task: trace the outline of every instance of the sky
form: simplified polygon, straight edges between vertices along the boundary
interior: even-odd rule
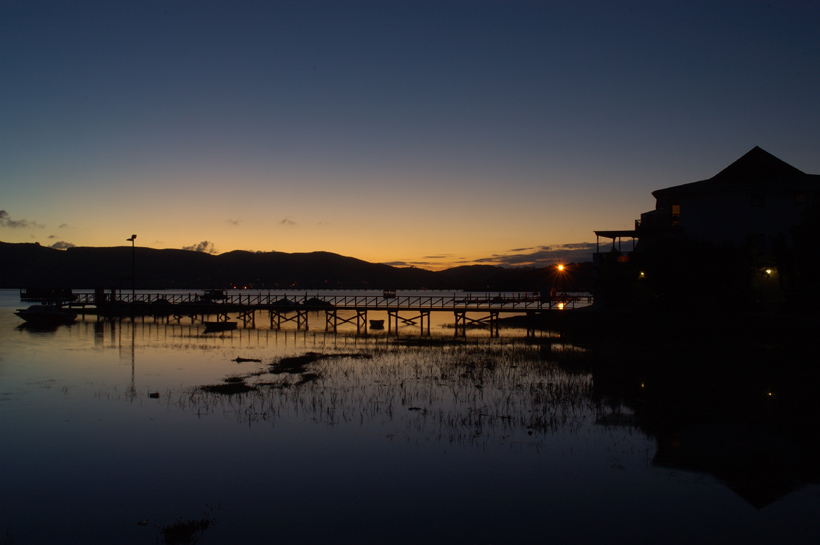
[[[351,1],[235,2],[168,0],[121,2],[2,0],[0,7],[0,242],[35,242],[52,247],[131,245],[126,239],[137,233],[136,245],[222,253],[234,250],[298,252],[328,251],[373,262],[432,269],[478,263],[519,266],[590,260],[598,230],[632,229],[640,214],[654,208],[653,190],[709,178],[757,145],[804,172],[820,174],[820,2],[736,1]]]

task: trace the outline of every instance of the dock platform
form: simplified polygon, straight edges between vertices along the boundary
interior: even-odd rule
[[[357,333],[367,333],[369,312],[383,312],[387,314],[387,333],[397,332],[400,324],[420,326],[422,335],[430,334],[430,314],[436,312],[450,312],[454,315],[456,335],[465,335],[468,327],[488,325],[492,335],[497,335],[500,314],[536,316],[546,312],[564,312],[590,304],[593,298],[588,294],[564,294],[544,296],[534,293],[505,293],[494,296],[459,291],[451,295],[405,295],[391,291],[380,295],[355,295],[327,292],[305,293],[299,296],[287,292],[232,293],[221,290],[206,290],[186,292],[129,292],[116,290],[87,292],[60,290],[61,303],[83,315],[96,315],[101,318],[122,318],[151,317],[180,321],[186,318],[194,323],[216,317],[216,321],[228,321],[231,314],[246,327],[256,327],[257,320],[266,318],[271,329],[281,329],[282,325],[292,321],[298,329],[309,329],[309,315],[324,314],[325,331],[335,331],[341,324],[355,324]],[[43,301],[43,290],[21,290],[21,301]],[[54,301],[55,292],[48,292],[49,301]]]

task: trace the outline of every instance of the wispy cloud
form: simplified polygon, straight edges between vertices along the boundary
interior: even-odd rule
[[[51,248],[63,250],[70,248],[72,248],[76,246],[75,244],[63,241],[58,241],[50,246]]]
[[[296,225],[297,223],[293,220],[289,218],[285,218],[278,222],[282,225]]]
[[[417,267],[432,270],[441,270],[460,266],[479,265],[490,265],[508,268],[525,267],[543,268],[553,266],[558,263],[579,263],[591,261],[596,247],[595,243],[585,242],[559,245],[518,248],[493,254],[487,257],[476,259],[467,259],[449,254],[432,255],[424,256],[417,260],[403,260],[388,262],[384,264],[397,267]]]
[[[441,254],[439,255],[435,255],[423,256],[422,259],[429,260],[439,260],[446,259],[448,260],[453,258],[455,256],[452,254]]]
[[[190,246],[186,246],[181,249],[185,250],[199,252],[203,253],[216,254],[217,252],[213,243],[209,241],[203,241],[195,245]]]
[[[6,210],[0,210],[0,227],[4,227],[16,229],[17,228],[44,228],[45,226],[36,222],[23,219],[24,220],[13,220]]]
[[[238,226],[240,224],[240,220],[234,219],[228,219],[227,222],[228,223],[234,226]]]
[[[523,266],[546,267],[562,262],[569,263],[573,262],[577,263],[591,261],[596,245],[590,242],[577,243],[514,249],[477,260],[476,263],[497,265],[505,267],[519,267]]]

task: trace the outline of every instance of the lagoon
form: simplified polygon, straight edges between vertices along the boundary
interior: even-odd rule
[[[0,459],[4,472],[0,509],[0,543],[270,543],[716,543],[728,540],[746,543],[813,543],[820,532],[820,485],[790,476],[776,494],[752,494],[722,473],[699,470],[667,453],[676,432],[686,445],[720,427],[717,422],[675,430],[653,428],[641,421],[640,401],[629,395],[614,395],[605,378],[587,366],[586,353],[550,333],[528,340],[517,330],[503,330],[499,339],[477,333],[456,340],[443,322],[435,325],[429,340],[409,332],[398,336],[295,330],[246,329],[206,335],[201,324],[86,319],[48,331],[26,329],[12,311],[21,306],[17,290],[0,290]],[[793,447],[768,437],[778,461]],[[735,444],[748,445],[745,436],[733,439]]]

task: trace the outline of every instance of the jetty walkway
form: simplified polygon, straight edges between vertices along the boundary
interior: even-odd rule
[[[398,331],[400,324],[419,326],[422,335],[430,333],[430,315],[434,312],[452,312],[455,319],[455,335],[464,334],[469,326],[488,325],[492,335],[498,335],[500,314],[535,316],[546,312],[567,311],[587,305],[593,301],[590,294],[569,294],[505,293],[496,295],[456,292],[451,295],[404,295],[388,289],[382,295],[355,295],[327,292],[299,295],[280,292],[231,293],[223,290],[205,290],[186,292],[127,292],[123,290],[84,292],[23,289],[20,300],[59,303],[82,314],[96,315],[102,318],[118,318],[152,317],[180,321],[186,318],[193,323],[215,317],[216,322],[229,322],[231,314],[246,327],[256,327],[258,314],[262,320],[266,315],[271,329],[279,329],[288,322],[294,322],[298,329],[309,329],[309,315],[323,313],[325,318],[325,330],[335,332],[341,324],[355,324],[358,333],[367,332],[369,321],[372,328],[383,328],[383,320],[368,320],[368,312],[386,312],[388,332]]]

